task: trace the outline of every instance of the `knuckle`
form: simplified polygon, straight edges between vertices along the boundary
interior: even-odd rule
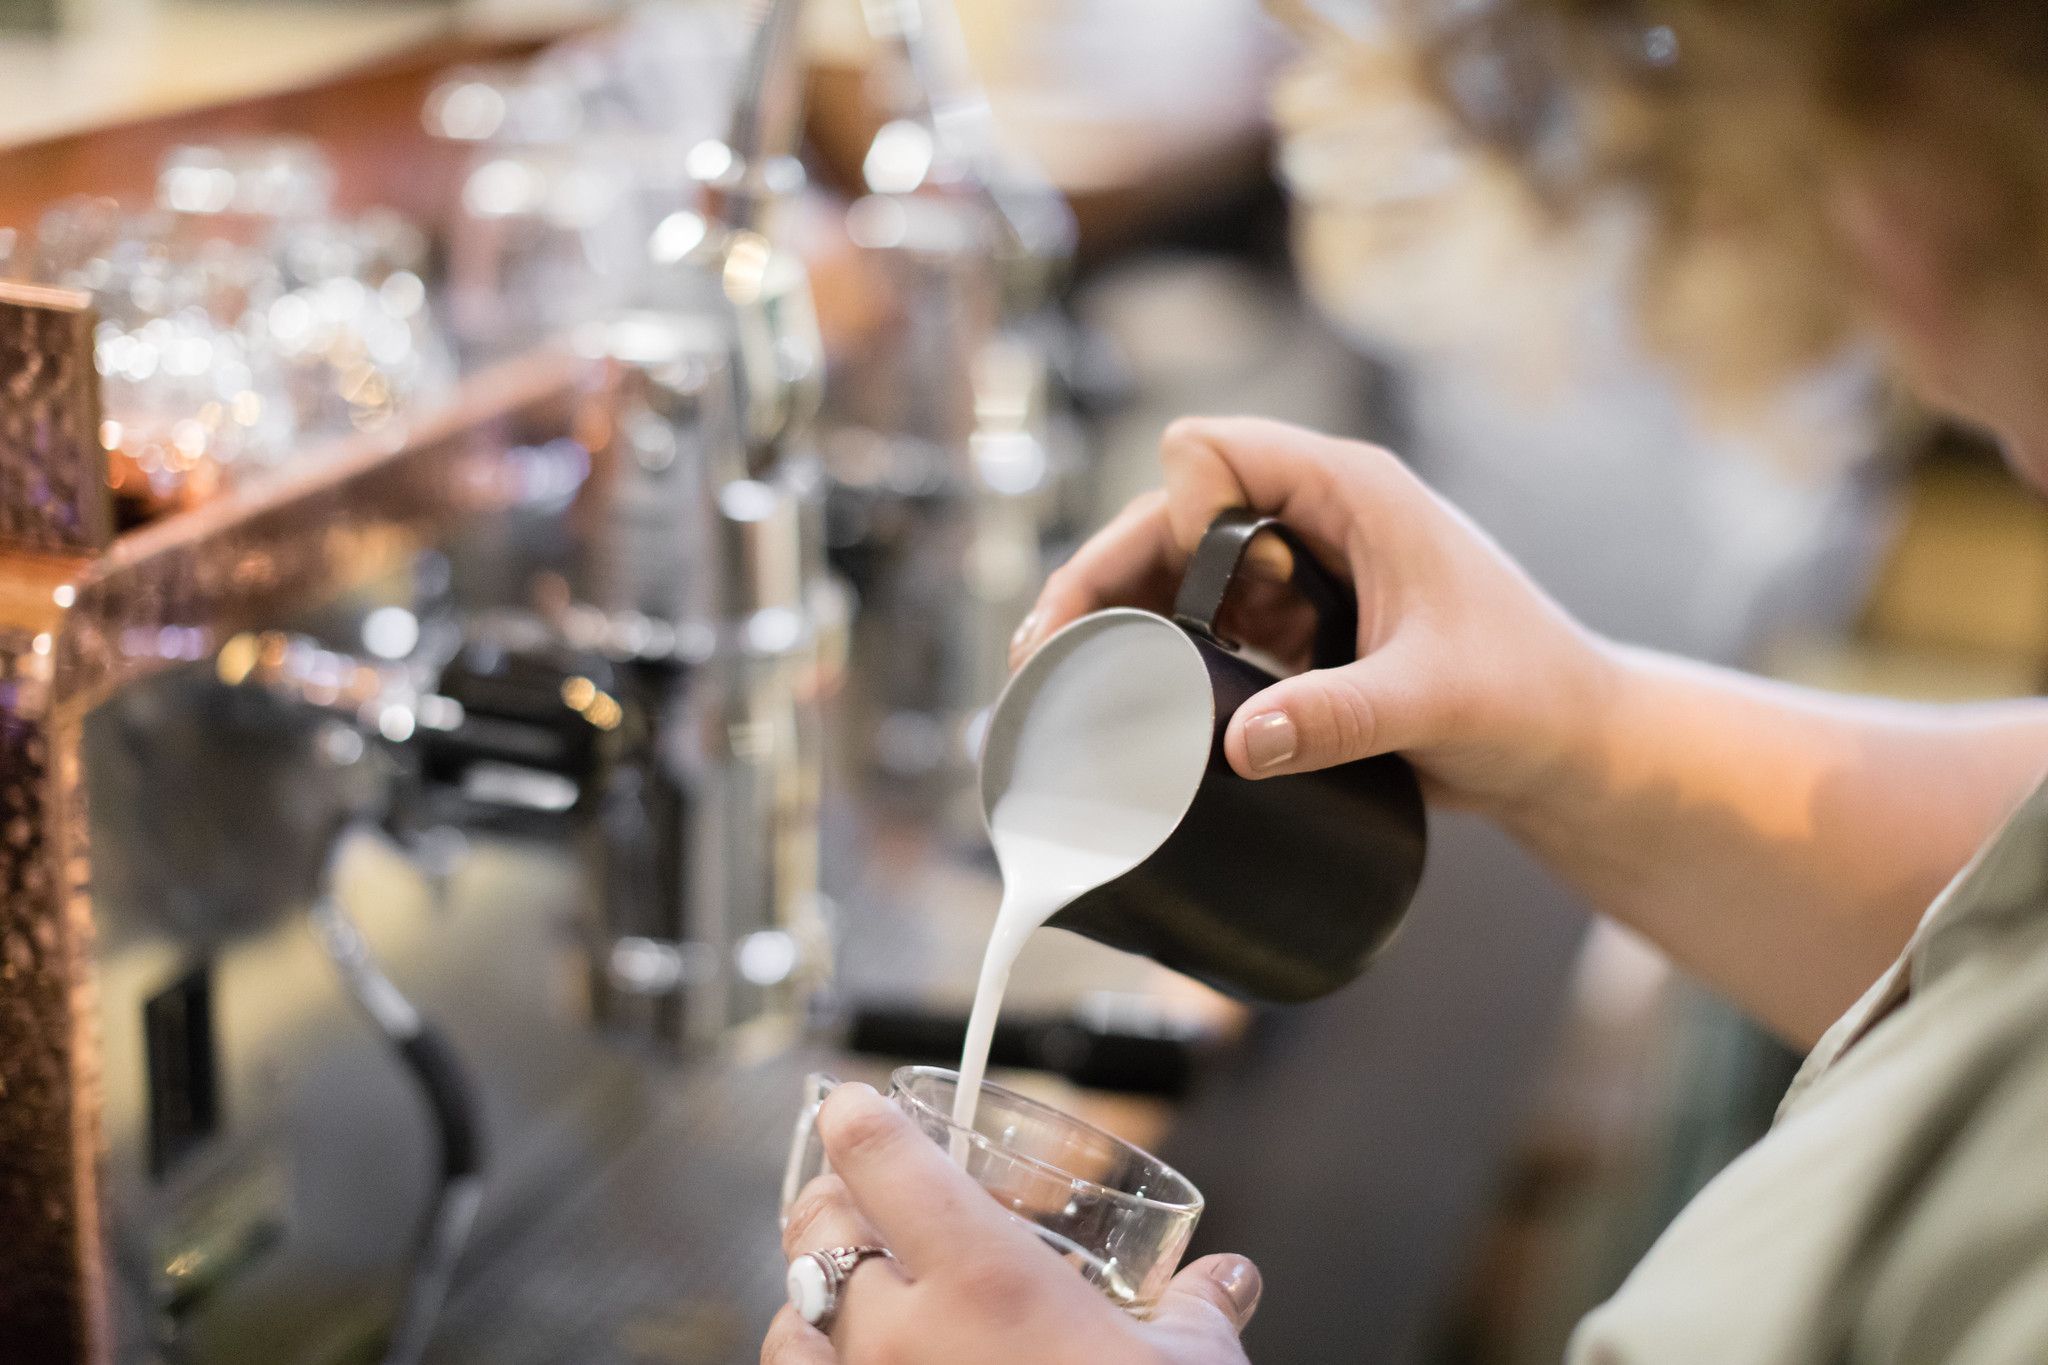
[[[1162,433],[1159,446],[1159,463],[1169,489],[1183,486],[1197,478],[1202,471],[1217,465],[1229,466],[1231,458],[1231,427],[1228,421],[1205,417],[1182,417],[1169,424]]]
[[[1185,416],[1172,421],[1164,428],[1160,441],[1161,457],[1163,462],[1171,463],[1187,456],[1195,449],[1206,445],[1212,427],[1207,418]]]
[[[1406,472],[1407,468],[1397,455],[1385,447],[1366,441],[1346,439],[1333,442],[1334,448],[1345,464],[1358,471],[1383,476]]]
[[[1354,489],[1362,490],[1378,501],[1403,505],[1412,492],[1422,487],[1412,471],[1398,455],[1383,447],[1362,442],[1345,441],[1337,451],[1332,472]]]
[[[1374,701],[1357,678],[1341,674],[1331,680],[1332,685],[1321,691],[1322,728],[1327,760],[1334,762],[1367,756],[1372,752],[1379,730],[1379,718]]]
[[[1364,466],[1379,472],[1406,471],[1406,465],[1388,448],[1371,442],[1352,440],[1343,441],[1343,449]]]
[[[808,1246],[812,1236],[826,1218],[843,1205],[846,1197],[844,1184],[837,1177],[828,1175],[815,1179],[800,1192],[787,1217],[783,1234],[783,1247],[791,1256]]]

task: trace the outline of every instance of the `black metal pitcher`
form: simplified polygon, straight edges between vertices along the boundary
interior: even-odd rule
[[[1252,781],[1236,775],[1224,757],[1223,736],[1234,711],[1277,679],[1216,633],[1219,616],[1252,542],[1263,533],[1280,536],[1292,551],[1294,585],[1318,612],[1312,666],[1341,667],[1356,656],[1357,610],[1353,594],[1327,574],[1293,533],[1271,518],[1237,508],[1220,514],[1199,543],[1178,594],[1172,619],[1124,608],[1091,614],[1054,635],[1019,671],[993,710],[983,757],[981,789],[985,814],[1010,785],[1022,718],[1038,676],[1056,662],[1063,646],[1104,628],[1153,623],[1182,632],[1206,669],[1213,703],[1207,767],[1181,820],[1148,858],[1120,877],[1078,897],[1048,923],[1146,957],[1238,997],[1286,1003],[1322,997],[1357,978],[1400,926],[1421,877],[1427,829],[1416,776],[1405,760],[1389,754],[1318,771]]]

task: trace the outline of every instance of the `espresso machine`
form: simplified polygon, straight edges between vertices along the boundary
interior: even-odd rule
[[[321,446],[319,457],[117,528],[93,297],[69,288],[0,284],[0,1186],[0,1358],[40,1361],[500,1360],[520,1340],[540,1358],[598,1358],[588,1343],[636,1332],[633,1359],[711,1360],[737,1356],[730,1304],[777,1292],[767,1210],[650,1214],[649,1188],[723,1199],[779,1140],[788,1043],[828,960],[817,854],[823,712],[834,688],[844,608],[823,568],[822,481],[806,443],[819,354],[802,268],[772,236],[774,203],[794,187],[795,3],[761,6],[736,82],[730,131],[686,148],[686,194],[669,207],[641,288],[598,317],[467,369],[444,400]],[[554,1343],[520,1318],[520,1307],[564,1276],[583,1316],[553,1306]],[[690,1260],[677,1245],[704,1216],[742,1230]],[[676,1311],[594,1321],[630,1291]],[[734,1253],[764,1284],[732,1285]]]
[[[405,1335],[427,1316],[484,1194],[523,1184],[522,1164],[574,1162],[598,1140],[593,1120],[636,1085],[595,1036],[564,975],[598,926],[571,857],[543,858],[519,897],[481,892],[466,868],[437,890],[408,866],[424,832],[399,811],[398,787],[429,782],[426,736],[482,740],[469,758],[576,789],[559,813],[590,803],[615,756],[593,739],[607,714],[506,721],[315,640],[363,646],[415,611],[419,576],[468,527],[519,514],[532,488],[520,466],[538,457],[602,464],[605,452],[571,444],[594,398],[588,368],[566,355],[537,356],[467,381],[461,399],[396,442],[365,438],[301,479],[249,490],[112,539],[89,300],[71,292],[8,285],[1,305],[10,387],[6,408],[7,751],[9,1007],[4,1028],[6,1267],[0,1322],[22,1360],[295,1358],[316,1343]]]

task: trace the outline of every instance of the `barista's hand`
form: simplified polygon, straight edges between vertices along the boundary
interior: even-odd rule
[[[1169,428],[1162,442],[1165,489],[1138,499],[1051,577],[1012,647],[1013,665],[1053,631],[1086,613],[1113,604],[1167,611],[1189,556],[1217,512],[1241,505],[1275,515],[1300,535],[1324,565],[1355,585],[1359,601],[1358,661],[1285,679],[1243,706],[1230,724],[1225,747],[1234,769],[1249,778],[1287,774],[1398,750],[1415,762],[1435,800],[1499,813],[1543,789],[1567,763],[1585,759],[1616,670],[1604,646],[1548,600],[1486,536],[1382,449],[1257,419],[1187,419]],[[1309,620],[1282,587],[1287,568],[1285,547],[1267,537],[1251,557],[1254,581],[1225,624],[1230,632],[1297,664],[1304,663]]]
[[[1212,1255],[1181,1270],[1146,1323],[1124,1314],[966,1175],[895,1106],[864,1085],[838,1086],[818,1114],[819,1133],[835,1174],[816,1181],[798,1198],[783,1236],[786,1256],[843,1245],[887,1245],[898,1260],[869,1259],[844,1286],[830,1340],[785,1307],[770,1328],[762,1350],[762,1365],[1122,1365],[1246,1365],[1237,1336],[1257,1305],[1261,1280],[1248,1260]]]

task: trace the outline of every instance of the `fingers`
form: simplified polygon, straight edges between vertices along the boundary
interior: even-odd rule
[[[1257,1308],[1263,1289],[1261,1273],[1249,1259],[1236,1255],[1224,1254],[1205,1257],[1184,1267],[1169,1284],[1154,1313],[1153,1325],[1170,1332],[1210,1333],[1225,1331],[1232,1336],[1242,1333]]]
[[[1171,602],[1171,585],[1184,565],[1187,556],[1174,542],[1163,491],[1140,496],[1082,546],[1066,563],[1049,577],[1033,609],[1011,640],[1010,661],[1014,668],[1044,639],[1079,617],[1109,605],[1133,605],[1162,609]]]
[[[837,1365],[838,1358],[828,1338],[802,1319],[792,1307],[785,1306],[775,1316],[764,1339],[760,1357],[761,1365]]]
[[[1227,596],[1216,622],[1216,633],[1221,639],[1262,649],[1287,672],[1309,668],[1320,618],[1312,604],[1284,581],[1268,581],[1256,576],[1262,572],[1255,564]],[[1277,537],[1258,537],[1253,547],[1283,544]]]
[[[792,1204],[782,1237],[785,1257],[791,1260],[810,1252],[845,1246],[890,1246],[884,1236],[860,1213],[841,1178],[827,1174],[809,1183]],[[849,1360],[871,1359],[866,1349],[883,1335],[886,1324],[901,1318],[911,1282],[895,1260],[872,1256],[857,1266],[844,1285],[831,1336]],[[835,1359],[825,1338],[799,1320],[816,1342],[828,1345],[822,1360]],[[809,1365],[811,1355],[792,1354],[791,1365]]]
[[[833,1092],[818,1114],[818,1130],[833,1169],[844,1182],[860,1212],[904,1260],[912,1275],[959,1260],[965,1248],[984,1248],[995,1258],[1030,1258],[1043,1252],[1041,1244],[962,1170],[899,1109],[865,1085],[845,1084]]]
[[[1187,559],[1219,512],[1245,506],[1277,516],[1298,534],[1325,568],[1351,579],[1361,598],[1361,627],[1368,640],[1394,627],[1382,600],[1387,588],[1376,568],[1413,550],[1443,511],[1426,489],[1386,451],[1275,422],[1249,418],[1193,418],[1174,423],[1161,439],[1166,490],[1138,500],[1054,574],[1011,646],[1013,667],[1053,631],[1107,604],[1165,607]],[[1270,689],[1239,710],[1226,735],[1226,755],[1240,776],[1264,777],[1312,770],[1416,745],[1444,712],[1423,686],[1423,669],[1411,667],[1391,638],[1355,665],[1301,675]],[[1279,586],[1291,573],[1284,545],[1269,536],[1253,544],[1245,578],[1226,607],[1223,631],[1291,661],[1303,650],[1315,623],[1307,605]]]
[[[861,1216],[843,1182],[835,1175],[825,1175],[814,1180],[802,1190],[791,1206],[781,1235],[785,1259],[792,1259],[807,1252],[841,1246],[886,1245],[879,1233]]]
[[[1303,538],[1329,569],[1347,570],[1346,548],[1361,529],[1370,532],[1380,512],[1396,516],[1412,488],[1420,488],[1392,456],[1376,447],[1331,437],[1283,423],[1254,418],[1186,418],[1167,428],[1160,450],[1175,544],[1190,552],[1217,514],[1231,507],[1247,507],[1277,516]]]
[[[1443,698],[1433,694],[1424,667],[1397,641],[1345,667],[1312,671],[1278,682],[1244,703],[1233,717],[1225,735],[1225,753],[1236,773],[1247,778],[1262,778],[1316,770],[1429,742],[1432,719],[1442,708]]]
[[[1218,512],[1245,505],[1280,517],[1305,540],[1325,567],[1348,577],[1354,567],[1347,550],[1357,535],[1404,522],[1422,488],[1386,451],[1280,423],[1252,418],[1189,418],[1172,424],[1161,439],[1165,490],[1136,500],[1049,579],[1036,606],[1011,642],[1013,667],[1054,631],[1082,615],[1112,604],[1167,609],[1185,562]],[[1288,574],[1285,551],[1276,541],[1261,541],[1253,547],[1248,565],[1253,579],[1283,580]]]

